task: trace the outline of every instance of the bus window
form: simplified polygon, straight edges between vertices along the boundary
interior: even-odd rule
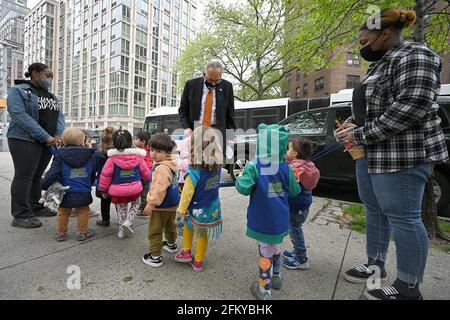
[[[257,129],[258,125],[262,123],[268,124],[272,124],[277,123],[281,120],[284,119],[284,114],[280,117],[280,109],[283,109],[281,113],[285,112],[285,109],[278,107],[268,107],[270,108],[265,108],[255,109],[249,110],[249,118],[251,118],[251,124],[250,128]]]
[[[147,118],[144,125],[144,130],[148,132],[152,135],[156,133],[161,130],[161,117],[151,117],[153,118],[148,117]]]
[[[234,117],[236,128],[242,129],[245,130],[247,129],[247,118],[246,116],[247,110],[235,110],[235,117]]]

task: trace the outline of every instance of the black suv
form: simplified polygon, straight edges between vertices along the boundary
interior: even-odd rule
[[[336,119],[342,124],[351,114],[351,103],[342,103],[327,107],[299,112],[279,122],[280,125],[284,125],[291,134],[297,134],[308,138],[318,143],[319,147],[316,152],[315,155],[327,148],[329,148],[336,143],[333,133],[336,127]],[[337,185],[347,184],[356,186],[355,163],[351,158],[349,154],[343,151],[343,147],[340,146],[329,154],[314,161],[321,173],[321,177],[320,182]],[[450,161],[435,166],[435,176],[434,180],[435,194],[438,212],[440,216],[450,217]],[[256,135],[236,137],[237,148],[243,148],[245,143],[245,159],[236,159],[235,163],[229,167],[230,174],[234,180],[247,161],[254,155],[256,140]],[[450,151],[450,96],[441,96],[438,100],[440,107],[438,113],[442,121],[441,124],[446,139],[447,147]]]

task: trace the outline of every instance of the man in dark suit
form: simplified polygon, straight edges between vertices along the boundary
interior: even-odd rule
[[[206,66],[204,76],[199,78],[188,80],[185,85],[183,92],[179,109],[181,127],[185,129],[185,135],[191,133],[195,126],[202,125],[215,128],[221,131],[225,143],[226,135],[226,129],[236,129],[234,118],[234,98],[233,87],[231,83],[222,79],[222,65],[217,61],[211,61]]]

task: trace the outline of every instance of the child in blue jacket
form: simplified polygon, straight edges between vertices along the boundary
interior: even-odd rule
[[[91,189],[95,179],[96,171],[95,161],[93,160],[94,150],[83,146],[84,142],[84,134],[80,128],[71,127],[64,130],[62,137],[64,145],[55,156],[50,169],[42,180],[41,188],[46,191],[53,183],[58,182],[65,186],[69,186],[58,209],[57,218],[57,232],[56,239],[58,242],[67,240],[68,223],[72,208],[75,208],[77,216],[78,241],[83,241],[95,235],[95,231],[88,228],[89,212],[89,206],[92,202]]]

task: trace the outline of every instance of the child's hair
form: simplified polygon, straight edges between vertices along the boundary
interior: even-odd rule
[[[119,130],[113,133],[113,144],[116,149],[120,151],[123,151],[128,148],[132,148],[133,144],[131,133],[127,130]]]
[[[102,130],[101,135],[101,149],[104,153],[105,152],[113,147],[113,135],[115,131],[113,127],[109,126]]]
[[[176,144],[174,141],[172,141],[169,135],[164,133],[157,133],[153,135],[152,134],[149,144],[152,149],[164,151],[168,153],[171,153]]]
[[[220,167],[223,162],[223,154],[222,143],[216,129],[211,128],[203,126],[198,126],[193,132],[191,137],[190,160],[190,166],[194,167],[198,167],[202,168],[207,169],[211,172],[215,171]],[[208,154],[204,154],[206,149],[212,151]]]
[[[92,136],[87,132],[89,131],[83,130],[84,136],[85,134],[84,143],[85,145],[92,140]]]
[[[65,146],[66,145],[81,145],[83,144],[85,139],[85,135],[81,129],[79,128],[73,127],[69,127],[64,130],[62,134],[62,140]]]
[[[135,137],[136,138],[143,142],[144,142],[145,146],[149,146],[149,142],[151,138],[151,137],[150,133],[146,131],[141,131],[137,133]]]
[[[293,148],[297,153],[297,157],[298,159],[309,160],[316,149],[317,148],[317,144],[308,139],[304,138],[300,136],[294,136],[289,139],[289,143],[291,143]]]

